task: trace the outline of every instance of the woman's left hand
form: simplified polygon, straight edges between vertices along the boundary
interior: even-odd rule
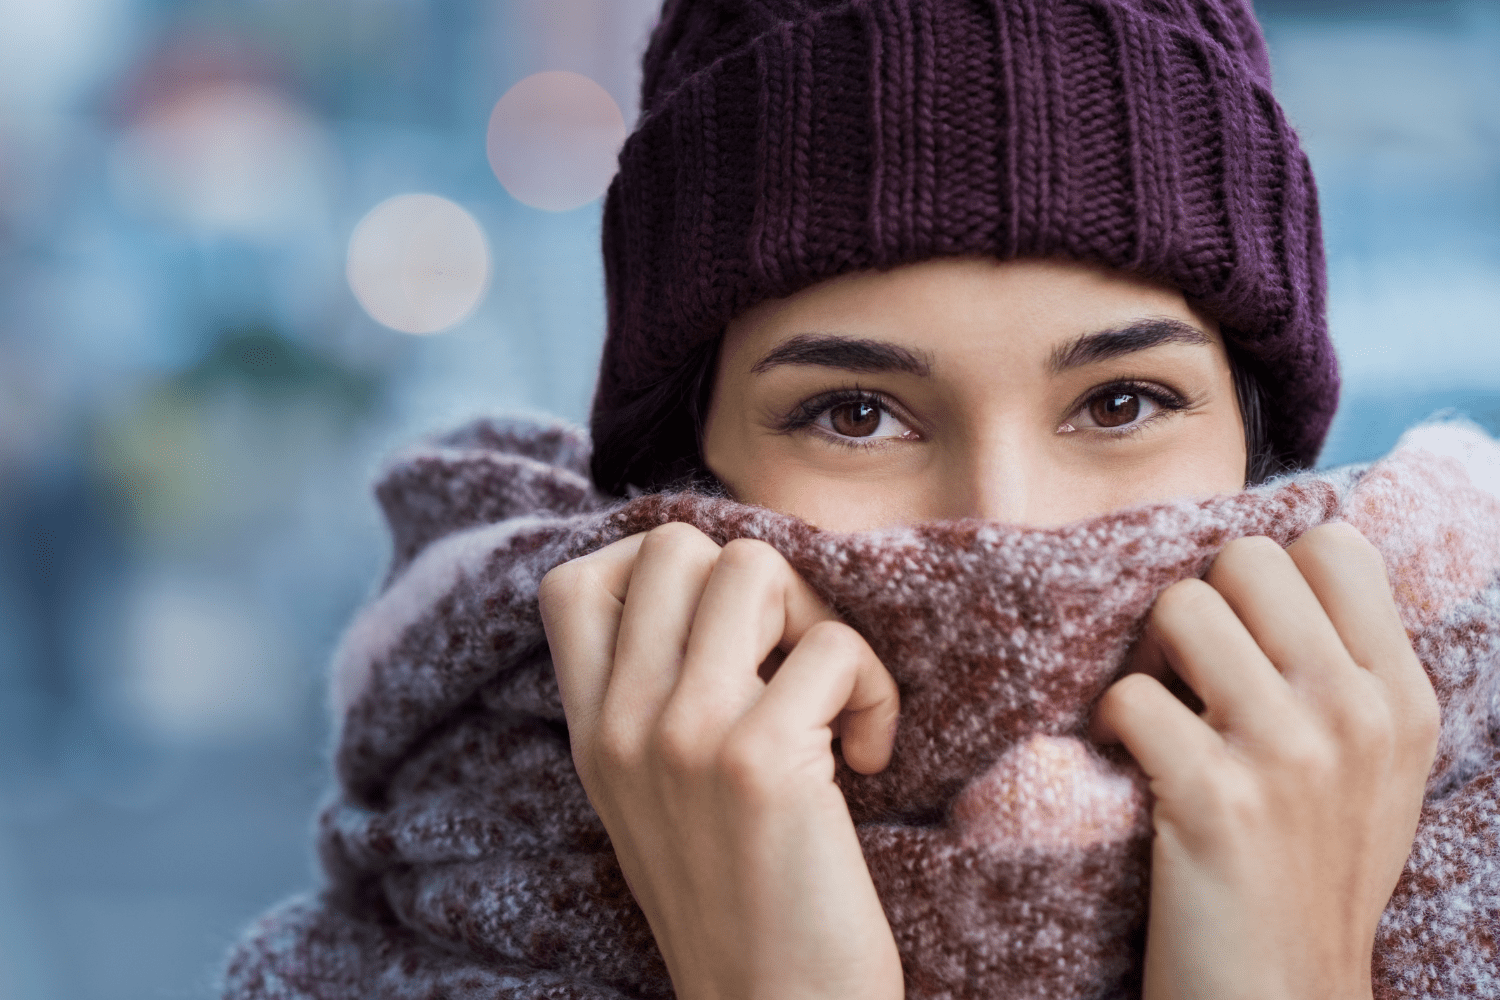
[[[1137,653],[1137,669],[1107,690],[1094,717],[1098,736],[1123,742],[1152,781],[1155,835],[1144,991],[1145,998],[1368,998],[1375,930],[1410,852],[1440,726],[1436,697],[1400,623],[1380,554],[1351,525],[1331,524],[1310,531],[1286,551],[1267,538],[1244,538],[1226,545],[1203,580],[1186,580],[1164,591],[1153,608]],[[1169,669],[1180,675],[1207,706],[1200,717],[1157,680]]]

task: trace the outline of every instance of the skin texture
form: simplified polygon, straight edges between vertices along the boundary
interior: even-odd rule
[[[1108,689],[1095,714],[1096,736],[1121,740],[1148,774],[1155,797],[1152,883],[1144,993],[1145,997],[1368,997],[1375,928],[1410,852],[1440,726],[1436,698],[1399,622],[1381,556],[1352,526],[1336,523],[1313,529],[1284,551],[1268,538],[1243,538],[1227,544],[1203,580],[1181,581],[1158,597],[1135,655],[1136,670]],[[1201,718],[1172,696],[1158,679],[1170,670],[1180,675],[1207,705]]]
[[[853,768],[870,773],[887,765],[899,712],[897,688],[861,637],[837,621],[771,547],[747,540],[720,547],[691,527],[672,523],[558,567],[542,583],[541,604],[580,773],[682,997],[900,997],[903,985],[896,951],[834,778],[833,737]],[[1244,477],[1243,431],[1219,331],[1174,291],[1080,264],[946,260],[838,279],[748,311],[726,331],[704,442],[705,460],[735,496],[841,531],[965,515],[1047,526],[1146,501],[1238,490]],[[1264,538],[1231,542],[1203,580],[1183,581],[1158,598],[1129,672],[1099,702],[1094,736],[1124,743],[1153,782],[1155,831],[1146,997],[1369,997],[1373,930],[1410,850],[1438,729],[1437,701],[1400,625],[1379,555],[1352,527],[1316,528],[1285,551]],[[1161,681],[1175,671],[1207,705],[1200,717],[1171,695]]]
[[[1040,526],[1059,524],[1150,500],[1238,491],[1244,483],[1243,433],[1228,363],[1215,322],[1191,308],[1178,292],[1100,269],[1062,262],[947,259],[828,281],[789,298],[762,303],[735,320],[726,333],[704,435],[705,462],[740,500],[791,513],[827,529],[848,530],[970,516]],[[891,344],[926,364],[929,373],[845,370],[814,364],[786,364],[755,372],[756,364],[793,338],[830,334]],[[892,410],[874,436],[840,440],[827,425],[788,433],[785,420],[800,403],[826,393],[864,391]],[[1202,344],[1170,343],[1056,371],[1050,360],[1083,337],[1154,320],[1173,320],[1203,337]],[[1126,380],[1168,389],[1191,405],[1175,412],[1162,409],[1124,428],[1094,429],[1082,408],[1089,395]]]

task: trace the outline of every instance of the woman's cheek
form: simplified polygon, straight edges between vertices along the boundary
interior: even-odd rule
[[[734,495],[737,499],[792,515],[824,530],[844,532],[869,530],[942,518],[951,515],[935,506],[931,496],[939,482],[933,471],[913,462],[850,462],[859,455],[835,456],[847,467],[835,470],[794,461],[772,463],[767,471]],[[843,446],[821,444],[825,449]]]
[[[1067,488],[1057,490],[1059,512],[1071,507],[1070,515],[1056,524],[1148,503],[1177,500],[1196,500],[1240,491],[1244,488],[1245,460],[1243,448],[1216,446],[1209,448],[1179,449],[1138,457],[1120,457],[1116,467],[1106,472],[1098,462],[1082,470]]]

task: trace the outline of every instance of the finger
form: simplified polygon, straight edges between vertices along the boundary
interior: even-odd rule
[[[1288,550],[1290,555],[1323,607],[1353,663],[1369,672],[1384,691],[1391,713],[1414,755],[1425,754],[1430,763],[1441,724],[1441,715],[1431,681],[1412,647],[1400,618],[1381,554],[1351,525],[1339,522],[1312,529]]]
[[[696,528],[682,523],[668,523],[644,534],[630,572],[603,709],[607,717],[628,725],[643,723],[655,717],[675,685],[698,602],[721,551],[719,546]]]
[[[727,710],[737,716],[765,689],[757,671],[773,648],[795,644],[815,623],[834,619],[834,615],[774,548],[760,541],[740,539],[729,542],[722,550],[700,600],[687,643],[681,676],[675,696],[685,699],[684,710],[714,715]]]
[[[591,729],[600,711],[606,693],[631,567],[644,536],[637,534],[555,568],[544,577],[539,588],[539,605],[569,727],[577,732]]]
[[[1189,709],[1152,676],[1143,673],[1129,674],[1111,686],[1100,699],[1091,722],[1091,737],[1101,743],[1122,743],[1152,781],[1169,781],[1193,760],[1203,760],[1203,755],[1223,752],[1224,738]]]
[[[1297,688],[1341,689],[1354,665],[1319,599],[1292,557],[1273,540],[1258,536],[1238,539],[1228,544],[1215,560],[1205,579],[1222,596],[1271,662]]]
[[[1132,668],[1154,678],[1163,677],[1162,662],[1178,675],[1205,704],[1210,724],[1219,729],[1240,725],[1251,719],[1261,726],[1267,721],[1260,707],[1283,703],[1291,691],[1222,596],[1202,580],[1187,579],[1163,591],[1154,604],[1132,662]]]
[[[769,684],[765,693],[744,716],[742,725],[771,727],[784,739],[781,745],[798,746],[797,737],[832,727],[837,720],[844,758],[855,771],[868,774],[882,770],[889,764],[899,712],[899,694],[896,684],[863,637],[842,622],[825,621],[808,629]]]
[[[1410,671],[1415,665],[1380,553],[1350,524],[1338,522],[1313,529],[1288,548],[1288,555],[1318,601],[1353,662],[1379,676]]]

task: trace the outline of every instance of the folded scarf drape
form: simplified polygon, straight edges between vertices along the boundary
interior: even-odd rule
[[[909,998],[1124,998],[1139,993],[1150,857],[1148,793],[1129,757],[1083,739],[1092,703],[1116,677],[1153,599],[1172,582],[1202,573],[1229,539],[1262,533],[1284,545],[1325,521],[1348,520],[1383,552],[1406,629],[1437,690],[1444,722],[1414,849],[1379,927],[1373,974],[1377,998],[1500,996],[1500,446],[1466,424],[1427,425],[1410,432],[1391,455],[1368,466],[1297,475],[1236,495],[1139,507],[1050,530],[964,520],[852,534],[829,533],[767,510],[694,494],[644,496],[622,504],[596,495],[586,478],[587,441],[563,427],[483,421],[414,448],[389,464],[376,490],[393,534],[393,563],[382,590],[353,621],[336,656],[337,782],[318,821],[323,887],[260,918],[229,957],[224,996],[247,998],[665,998],[673,993],[664,965],[572,767],[564,718],[535,599],[540,578],[554,565],[670,520],[691,523],[719,542],[746,536],[768,541],[868,641],[901,686],[902,718],[891,767],[876,776],[837,772],[901,955]]]

